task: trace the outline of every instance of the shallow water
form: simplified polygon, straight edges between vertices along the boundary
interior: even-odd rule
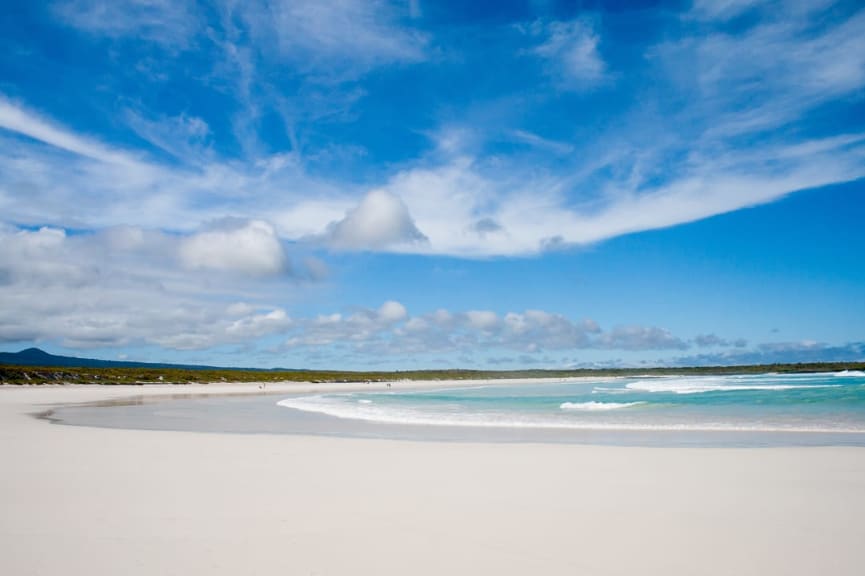
[[[598,380],[572,380],[550,383],[528,383],[524,385],[465,387],[427,391],[383,391],[312,395],[285,399],[280,406],[342,418],[396,424],[551,429],[795,432],[834,432],[865,433],[865,373],[820,374],[618,378]]]
[[[865,373],[830,374],[582,379],[557,382],[527,381],[515,384],[484,383],[478,386],[452,386],[434,390],[400,390],[397,382],[394,387],[361,392],[294,395],[225,396],[165,399],[147,398],[85,406],[66,406],[53,410],[49,417],[55,422],[76,425],[180,431],[312,435],[440,441],[541,442],[655,446],[786,446],[865,445]]]

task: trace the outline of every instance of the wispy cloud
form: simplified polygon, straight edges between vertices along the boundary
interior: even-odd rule
[[[574,90],[585,90],[595,87],[607,78],[607,68],[599,52],[600,36],[588,22],[579,19],[565,22],[554,21],[550,22],[537,21],[527,28],[528,33],[540,40],[539,44],[532,49],[532,53],[547,61],[550,72],[562,88]]]
[[[115,39],[129,37],[146,40],[171,51],[185,48],[197,33],[200,23],[196,15],[195,2],[190,0],[61,0],[53,4],[55,14],[67,24],[84,32]]]
[[[129,155],[119,152],[92,139],[77,135],[59,126],[38,114],[27,109],[23,106],[6,98],[0,93],[0,128],[13,132],[54,147],[107,164],[122,165],[134,164],[135,160]]]
[[[322,76],[337,73],[348,74],[362,72],[379,65],[397,62],[411,62],[423,59],[427,39],[425,34],[401,25],[397,5],[383,0],[338,0],[334,2],[321,2],[314,0],[278,0],[261,7],[260,11],[250,10],[249,15],[265,17],[266,21],[257,21],[255,25],[263,35],[275,37],[282,54],[298,65]]]
[[[446,146],[444,128],[435,133],[436,148],[428,154],[393,165],[383,179],[363,184],[307,173],[298,122],[309,113],[308,98],[291,99],[258,89],[259,67],[302,61],[311,75],[302,82],[317,82],[314,66],[332,69],[337,60],[363,71],[373,66],[421,60],[427,36],[410,31],[395,4],[347,0],[339,3],[287,2],[224,5],[223,37],[213,36],[237,74],[239,107],[233,126],[248,155],[245,159],[219,158],[207,144],[214,134],[207,121],[193,114],[155,117],[139,110],[126,112],[129,126],[140,137],[179,161],[179,165],[161,164],[136,151],[120,148],[74,132],[10,100],[0,101],[0,127],[79,156],[72,175],[50,151],[23,146],[15,159],[5,159],[7,190],[4,199],[8,217],[18,222],[86,227],[121,221],[136,225],[185,229],[226,216],[271,220],[282,239],[295,240],[331,234],[333,247],[469,256],[537,254],[553,246],[593,243],[624,234],[672,226],[775,200],[796,191],[865,177],[865,135],[828,127],[814,134],[769,132],[799,119],[817,105],[860,88],[865,84],[865,15],[861,12],[815,23],[805,11],[783,16],[759,8],[754,23],[732,33],[725,28],[702,32],[724,18],[717,14],[698,26],[685,19],[681,38],[648,49],[650,73],[686,99],[668,116],[662,108],[632,111],[621,126],[613,125],[591,145],[550,138],[516,127],[504,131],[530,147],[501,156],[484,148],[489,135],[469,123],[449,125],[475,143]],[[610,71],[599,54],[600,33],[585,20],[565,22],[536,21],[525,30],[537,40],[535,55],[554,63],[575,82],[596,83]],[[290,152],[269,153],[259,145],[256,125],[269,107],[279,113],[293,146]],[[13,186],[50,190],[57,213],[22,202],[23,196],[7,192]],[[93,201],[110,217],[86,219],[69,206]],[[379,228],[382,238],[357,237],[359,222],[388,222]],[[128,199],[146,197],[148,210],[129,210]],[[323,100],[336,104],[343,90],[329,90]],[[157,13],[169,9],[156,2],[146,8]],[[723,11],[746,9],[745,3],[734,3]],[[281,55],[266,56],[275,41]],[[401,205],[409,216],[394,217]],[[372,203],[378,196],[398,201]],[[553,162],[543,152],[562,157]]]

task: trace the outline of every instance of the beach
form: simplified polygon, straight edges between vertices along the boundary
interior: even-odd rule
[[[854,447],[717,448],[660,448],[529,443],[430,442],[272,434],[233,434],[115,429],[57,425],[31,416],[59,404],[143,395],[257,392],[257,385],[198,386],[50,386],[0,387],[0,455],[4,469],[0,505],[0,574],[138,574],[611,574],[859,575],[864,567],[861,543],[865,537],[865,449]],[[321,390],[321,386],[290,384],[285,391]]]

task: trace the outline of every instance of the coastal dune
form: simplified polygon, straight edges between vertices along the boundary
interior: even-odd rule
[[[138,575],[143,574],[497,574],[612,574],[861,575],[865,527],[865,449],[852,447],[802,448],[644,448],[578,445],[453,443],[272,435],[238,435],[92,428],[55,425],[31,416],[52,405],[142,394],[226,392],[241,389],[236,385],[220,387],[0,387],[0,459],[3,468],[0,506],[0,574]]]

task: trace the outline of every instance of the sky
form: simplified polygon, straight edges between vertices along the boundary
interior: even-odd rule
[[[4,4],[0,29],[0,351],[37,346],[52,353],[100,358],[270,368],[388,369],[461,368],[495,369],[724,364],[865,360],[865,6],[855,0],[624,2],[368,0],[61,0]]]

